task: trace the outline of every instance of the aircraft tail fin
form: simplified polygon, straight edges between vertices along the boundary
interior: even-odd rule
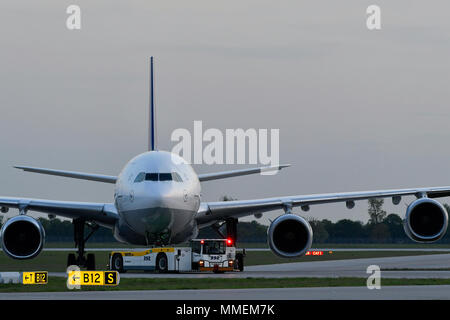
[[[152,151],[156,149],[156,125],[155,116],[154,93],[154,80],[153,59],[153,55],[150,59],[150,81],[149,104],[149,128],[148,147],[148,151]]]

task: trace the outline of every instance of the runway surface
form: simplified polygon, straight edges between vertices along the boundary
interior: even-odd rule
[[[21,299],[30,300],[150,300],[179,300],[183,301],[190,300],[255,300],[259,301],[270,300],[387,300],[426,300],[431,299],[448,300],[450,297],[450,286],[446,285],[438,285],[434,286],[387,286],[370,290],[365,287],[338,287],[304,288],[231,289],[193,290],[159,290],[137,291],[118,291],[74,292],[24,293],[0,293],[0,300],[17,300]]]
[[[450,278],[450,271],[427,270],[423,271],[384,271],[383,269],[419,268],[424,269],[450,268],[450,254],[430,255],[342,260],[316,262],[287,263],[274,265],[248,266],[244,272],[237,272],[221,274],[206,273],[172,274],[142,273],[121,273],[120,278],[207,278],[211,277],[230,278],[256,278],[260,277],[269,278],[302,277],[359,277],[368,278],[367,267],[371,265],[378,265],[381,269],[381,289],[370,290],[365,287],[297,288],[234,289],[196,290],[160,290],[126,291],[67,292],[53,293],[0,293],[0,300],[41,299],[55,300],[60,299],[90,300],[95,299],[107,300],[112,299],[129,300],[231,300],[303,300],[332,299],[346,300],[387,299],[391,300],[422,299],[450,299],[450,286],[446,285],[428,286],[383,286],[383,278]],[[56,276],[66,277],[66,273],[50,273],[49,278]]]
[[[306,262],[289,263],[268,265],[250,266],[245,267],[244,272],[233,272],[221,274],[207,273],[173,273],[163,274],[155,273],[133,272],[121,273],[120,278],[219,278],[275,278],[298,277],[368,277],[367,271],[367,267],[371,265],[378,265],[381,269],[381,277],[388,278],[450,278],[450,271],[430,270],[408,271],[403,270],[395,271],[384,269],[435,269],[450,268],[450,254],[434,254],[432,255],[406,256],[398,257],[386,257],[362,259],[332,260],[328,261]],[[65,277],[66,273],[50,273],[49,276],[60,276]]]

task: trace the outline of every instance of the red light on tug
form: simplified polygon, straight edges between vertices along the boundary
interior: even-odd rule
[[[228,238],[226,242],[227,242],[227,246],[231,246],[233,243],[232,239]]]

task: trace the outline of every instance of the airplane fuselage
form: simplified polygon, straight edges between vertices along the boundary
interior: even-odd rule
[[[196,237],[198,233],[198,228],[194,219],[200,205],[200,196],[201,186],[197,175],[191,166],[178,155],[163,151],[150,151],[136,156],[127,163],[119,175],[115,187],[114,199],[119,216],[119,220],[114,229],[114,235],[117,240],[137,245],[160,245],[181,243]]]

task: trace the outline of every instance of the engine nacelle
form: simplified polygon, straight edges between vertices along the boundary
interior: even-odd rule
[[[443,237],[446,232],[448,224],[448,214],[446,209],[438,201],[428,198],[420,198],[411,203],[407,209],[404,224],[404,229],[409,238],[417,242],[433,242],[438,240]]]
[[[273,221],[268,229],[268,243],[272,251],[277,255],[284,258],[290,258],[299,257],[305,254],[311,248],[313,237],[313,232],[309,223],[302,217],[292,214],[285,214],[278,217]]]
[[[5,223],[0,231],[1,242],[3,250],[7,255],[15,259],[29,259],[38,255],[43,247],[45,239],[45,231],[40,222],[33,218],[25,215],[19,215],[21,216],[16,216],[10,219]]]

